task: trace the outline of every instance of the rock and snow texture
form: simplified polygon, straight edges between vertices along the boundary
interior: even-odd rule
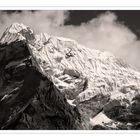
[[[0,84],[1,100],[0,107],[2,107],[7,104],[15,110],[14,105],[15,100],[20,99],[23,95],[27,96],[29,89],[32,93],[29,102],[22,102],[22,105],[19,105],[18,111],[13,115],[12,124],[9,120],[8,117],[0,123],[2,128],[8,128],[12,130],[14,121],[16,121],[16,127],[13,129],[139,129],[140,127],[140,73],[127,64],[122,60],[117,58],[112,54],[108,52],[103,52],[96,50],[89,49],[79,44],[73,40],[60,37],[50,36],[46,33],[42,33],[36,36],[31,29],[22,24],[15,23],[8,27],[2,36],[0,42],[0,64],[2,65],[0,73],[2,78],[0,80],[2,84]],[[34,78],[34,76],[28,76],[32,72],[39,76],[34,79],[39,81],[39,83],[32,85]],[[18,78],[13,78],[14,73],[9,72],[11,69],[17,72],[19,76]],[[9,52],[14,52],[19,49],[16,54],[17,57],[11,56],[9,59]],[[0,108],[0,113],[7,115],[12,118],[10,113],[4,113],[5,110]],[[14,88],[18,88],[18,92],[13,94]],[[26,84],[25,80],[30,83],[30,87]],[[33,114],[29,114],[30,110],[34,110]],[[34,69],[27,72],[23,74],[24,71],[28,71],[28,69]],[[13,99],[9,99],[9,96],[13,96]],[[30,66],[26,63],[30,62]],[[6,108],[6,112],[10,111]],[[42,115],[39,118],[41,111]],[[8,81],[14,81],[14,83]],[[36,88],[36,91],[32,90]],[[6,101],[8,97],[9,101]],[[8,103],[12,101],[12,104]]]

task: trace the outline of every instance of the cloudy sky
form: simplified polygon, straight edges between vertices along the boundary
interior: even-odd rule
[[[140,23],[139,19],[140,15],[140,11],[17,11],[19,12],[11,11],[0,11],[0,36],[8,25],[14,22],[19,22],[29,26],[33,29],[35,33],[45,32],[49,34],[54,35],[66,37],[73,39],[89,48],[112,52],[114,54],[118,57],[122,58],[132,65],[136,67],[140,70],[139,56],[140,54],[140,42],[139,38],[140,34]]]

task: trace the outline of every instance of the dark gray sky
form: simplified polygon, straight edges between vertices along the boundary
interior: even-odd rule
[[[116,14],[118,18],[118,21],[122,22],[124,24],[128,27],[139,37],[140,37],[140,10],[109,10],[112,12]],[[81,24],[82,22],[86,22],[92,19],[93,18],[94,18],[103,13],[107,11],[104,10],[73,10],[75,11],[70,11],[70,17],[68,21],[65,23],[68,24],[78,25]]]

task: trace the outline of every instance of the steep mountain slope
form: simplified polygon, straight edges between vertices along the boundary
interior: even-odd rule
[[[0,41],[0,83],[0,128],[3,129],[140,129],[140,102],[139,104],[140,97],[140,73],[124,62],[108,52],[103,52],[86,48],[76,42],[76,41],[60,37],[50,36],[48,34],[44,33],[37,35],[28,27],[22,24],[14,23],[8,28],[6,30],[3,34]]]

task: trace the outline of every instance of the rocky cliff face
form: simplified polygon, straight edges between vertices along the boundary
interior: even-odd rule
[[[58,129],[62,130],[81,129],[87,130],[108,129],[114,130],[127,129],[140,129],[140,73],[124,62],[111,54],[111,53],[88,49],[74,41],[69,39],[53,36],[43,33],[36,35],[34,33],[30,28],[22,24],[14,23],[4,32],[0,40],[0,129],[45,129],[49,130]]]

